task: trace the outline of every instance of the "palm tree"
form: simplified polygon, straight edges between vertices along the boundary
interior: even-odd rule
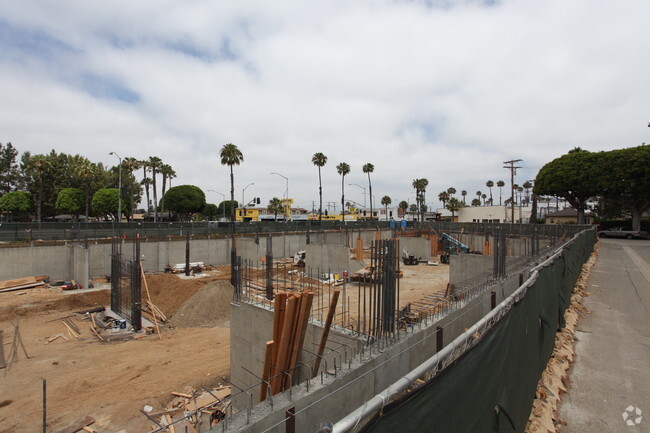
[[[401,214],[403,218],[406,214],[408,207],[408,202],[404,200],[399,203],[398,208],[401,210]]]
[[[451,187],[447,189],[447,193],[448,193],[450,198],[454,197],[452,196],[458,191],[453,187]]]
[[[463,205],[464,204],[457,199],[457,198],[453,197],[451,198],[450,198],[449,202],[446,207],[452,214],[452,221],[455,216],[455,212],[459,211],[460,209]]]
[[[465,206],[466,202],[466,199],[467,191],[462,189],[461,194],[463,198],[463,202],[462,202]]]
[[[525,189],[521,186],[518,186],[517,191],[519,194],[519,205],[522,206],[522,193],[524,190]]]
[[[428,181],[425,177],[420,179],[415,179],[412,184],[416,191],[416,201],[418,205],[418,208],[420,212],[420,219],[423,220],[424,204],[426,203],[425,198],[426,188],[428,185]]]
[[[244,160],[242,152],[239,150],[237,146],[231,143],[228,143],[221,148],[220,153],[220,161],[222,165],[227,165],[230,167],[231,189],[231,199],[230,203],[231,213],[231,222],[234,223],[235,219],[235,211],[233,206],[234,200],[234,180],[233,165],[239,165]]]
[[[529,181],[527,181],[522,185],[525,191],[525,196],[527,204],[530,200],[529,192],[530,188],[532,188],[533,184]]]
[[[370,206],[370,215],[372,219],[373,214],[372,189],[370,177],[370,172],[371,174],[374,170],[374,165],[370,163],[365,163],[362,168],[364,173],[367,173],[368,177],[369,188]]]
[[[486,200],[487,196],[486,194],[482,194],[481,197],[483,200],[483,206],[487,205],[486,204]]]
[[[344,189],[344,179],[346,175],[350,173],[350,165],[344,162],[342,162],[337,165],[337,170],[338,174],[342,176],[342,194],[341,203],[343,219],[345,222],[345,210]]]
[[[479,199],[479,203],[482,195],[482,192],[480,191],[476,191],[477,198]]]
[[[502,189],[505,185],[505,182],[501,180],[500,180],[496,182],[496,184],[499,188],[500,198],[499,205],[503,204],[502,203]]]
[[[493,203],[492,190],[490,189],[494,186],[494,182],[492,180],[488,180],[486,183],[486,185],[489,189],[490,195],[490,205],[494,204]]]
[[[267,209],[268,211],[273,213],[274,214],[274,218],[277,222],[277,214],[282,211],[283,211],[283,207],[282,203],[280,199],[276,197],[273,197],[269,202]]]
[[[176,176],[176,173],[171,166],[166,164],[162,164],[159,171],[162,176],[162,189],[161,208],[161,212],[164,212],[164,198],[166,190],[167,185],[167,180],[169,180],[171,188],[171,179]]]
[[[438,196],[439,200],[443,203],[443,208],[446,208],[446,204],[449,200],[450,199],[449,194],[447,191],[442,191]]]
[[[133,215],[137,202],[139,201],[140,196],[139,192],[136,200],[136,193],[135,188],[136,182],[133,181],[133,172],[138,169],[142,167],[142,162],[137,159],[133,157],[125,157],[123,161],[123,167],[127,170],[128,174],[131,183],[131,187],[129,193],[131,200],[131,209],[129,213],[131,215]]]
[[[387,221],[388,219],[388,207],[392,202],[391,198],[388,196],[384,196],[381,200],[381,204],[385,206],[385,211]]]
[[[409,208],[409,210],[412,216],[412,219],[415,220],[415,215],[417,211],[417,205],[415,204],[411,204]]]
[[[313,164],[318,167],[319,181],[319,222],[322,218],[322,191],[321,172],[321,168],[326,164],[327,160],[327,156],[320,152],[318,152],[313,155],[312,160]]]
[[[517,193],[519,186],[519,185],[515,183],[512,188],[512,193],[513,197],[511,197],[515,206],[516,206],[518,202],[517,197]]]
[[[479,198],[474,198],[471,202],[471,206],[472,206],[476,207],[481,205],[481,202]]]
[[[149,216],[150,208],[150,192],[149,188],[151,184],[151,179],[147,178],[147,173],[149,170],[148,160],[145,160],[140,161],[140,165],[143,170],[143,178],[141,184],[145,187],[146,201],[146,206],[147,216]]]
[[[38,191],[37,204],[37,219],[39,223],[42,221],[42,207],[44,191],[44,175],[48,168],[49,162],[46,156],[42,154],[31,156],[27,152],[26,163],[26,170],[29,175],[29,181],[34,183]]]
[[[156,176],[158,171],[163,164],[162,160],[158,157],[154,156],[149,158],[148,163],[150,169],[152,173],[153,198],[154,222],[158,222],[158,201],[157,197]]]

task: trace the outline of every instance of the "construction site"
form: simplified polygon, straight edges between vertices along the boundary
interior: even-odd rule
[[[4,245],[0,250],[0,391],[0,432],[26,431],[71,432],[269,432],[370,431],[378,415],[408,396],[422,395],[456,371],[495,335],[532,290],[535,279],[555,288],[551,294],[538,296],[545,321],[554,330],[577,274],[595,243],[595,232],[587,226],[546,226],[431,222],[406,229],[391,230],[386,227],[355,229],[353,225],[333,230],[212,236],[120,237],[74,240],[59,244]],[[554,332],[541,333],[539,356],[548,358]],[[526,374],[537,383],[541,361],[537,360]],[[552,269],[559,282],[544,277],[545,269]],[[451,422],[445,431],[468,431]],[[485,404],[495,406],[491,396],[485,396]],[[449,396],[440,410],[452,404]]]

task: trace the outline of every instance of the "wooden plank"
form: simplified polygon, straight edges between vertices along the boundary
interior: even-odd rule
[[[275,374],[271,381],[272,391],[272,395],[274,395],[281,391],[284,380],[282,376],[285,369],[285,365],[287,361],[287,352],[290,341],[292,327],[298,302],[298,298],[294,297],[290,297],[288,301],[280,341],[280,347],[278,351]]]
[[[164,417],[167,423],[168,428],[170,433],[176,433],[175,427],[176,426],[172,425],[172,420],[170,415],[169,414],[165,414]]]
[[[330,305],[328,313],[320,343],[317,351],[317,355],[314,361],[313,370],[313,377],[317,376],[320,366],[321,360],[326,344],[336,308],[336,307],[340,293],[340,290],[335,290],[331,299]]]
[[[41,282],[37,282],[35,283],[29,284],[13,287],[5,288],[0,290],[0,293],[5,292],[17,291],[18,290],[33,288],[38,287],[43,285],[43,283]]]
[[[27,285],[34,284],[41,284],[43,281],[37,281],[35,277],[27,277],[23,278],[0,281],[0,289],[12,288],[14,287]]]
[[[265,400],[266,398],[268,386],[267,383],[269,379],[271,372],[271,368],[273,360],[273,351],[274,341],[272,340],[266,342],[266,346],[265,353],[262,377],[263,381],[260,388],[260,402]]]
[[[172,395],[189,399],[193,397],[191,396],[193,395],[187,394],[176,392],[171,392]]]
[[[286,308],[287,293],[278,293],[274,300],[273,339],[274,343],[270,377],[274,376],[276,368],[282,328],[283,328],[284,316]]]
[[[141,275],[142,281],[144,284],[148,302],[151,304],[151,299],[144,271],[141,262],[139,262],[139,266],[141,271]],[[155,328],[158,334],[159,339],[162,339],[160,330],[154,313],[154,322]]]
[[[92,325],[91,323],[89,326],[89,328],[92,333],[100,339],[100,341],[104,341],[104,339],[97,331]]]
[[[68,318],[64,318],[63,321],[65,321],[68,325],[74,329],[76,333],[80,334],[80,331],[76,324],[75,324]]]
[[[83,419],[75,422],[71,424],[67,427],[60,430],[56,433],[74,433],[95,422],[95,419],[90,416],[87,416]]]
[[[313,293],[309,292],[307,293],[303,293],[303,297],[306,297],[305,304],[301,311],[301,316],[298,323],[299,332],[297,336],[295,350],[292,356],[291,367],[296,367],[303,347],[310,316],[314,295]],[[293,377],[296,377],[296,370],[293,370]]]
[[[62,321],[62,322],[69,332],[70,334],[73,338],[77,338],[80,334],[81,333],[78,333],[64,321]]]

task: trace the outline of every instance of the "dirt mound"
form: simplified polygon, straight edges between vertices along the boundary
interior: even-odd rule
[[[180,306],[171,318],[171,324],[176,327],[212,327],[222,325],[226,323],[230,320],[230,302],[232,301],[233,287],[228,281],[213,281],[205,286]]]
[[[147,274],[146,279],[152,302],[168,316],[172,316],[182,304],[194,295],[207,284],[217,280],[230,280],[229,266],[221,268],[218,268],[219,272],[202,278],[183,278],[179,275],[161,273],[152,275]],[[146,293],[143,285],[142,290],[142,299],[146,301]]]

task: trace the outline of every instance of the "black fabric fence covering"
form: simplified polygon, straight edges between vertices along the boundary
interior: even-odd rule
[[[563,313],[569,305],[571,293],[583,266],[591,253],[596,240],[595,230],[587,230],[576,236],[553,262],[541,268],[537,279],[520,301],[514,305],[500,321],[470,350],[424,385],[385,407],[380,415],[375,416],[361,431],[369,433],[423,432],[450,433],[488,433],[523,432],[530,414],[538,381],[552,353],[556,331],[564,326]]]

